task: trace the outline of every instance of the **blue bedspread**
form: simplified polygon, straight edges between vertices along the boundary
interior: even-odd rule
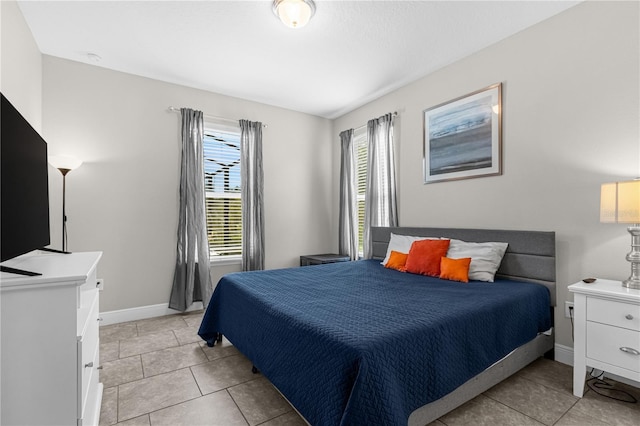
[[[493,283],[471,282],[467,284],[399,272],[383,268],[377,260],[366,260],[298,268],[228,274],[220,280],[203,319],[198,335],[209,341],[219,332],[225,335],[283,394],[312,425],[406,425],[411,411],[447,394],[515,349],[551,327],[549,291],[542,285],[502,280]]]

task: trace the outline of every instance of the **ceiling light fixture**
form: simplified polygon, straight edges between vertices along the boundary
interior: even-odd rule
[[[314,14],[316,9],[315,4],[313,0],[274,0],[272,6],[273,13],[287,26],[291,28],[300,28],[306,25]]]

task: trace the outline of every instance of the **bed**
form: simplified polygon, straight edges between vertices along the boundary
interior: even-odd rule
[[[289,269],[228,274],[219,281],[199,330],[200,336],[212,345],[223,334],[259,369],[309,423],[315,426],[376,424],[393,425],[425,425],[486,390],[541,356],[552,356],[554,342],[552,329],[555,300],[555,236],[553,232],[434,228],[373,228],[374,259]],[[442,237],[474,242],[496,241],[509,243],[493,283],[471,281],[467,284],[390,270],[381,266],[392,233],[398,235]]]

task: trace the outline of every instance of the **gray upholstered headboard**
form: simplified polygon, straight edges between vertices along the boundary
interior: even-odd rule
[[[556,305],[556,273],[555,250],[555,232],[507,230],[472,229],[450,228],[383,227],[372,228],[373,258],[385,258],[387,248],[391,233],[402,235],[423,236],[452,238],[472,242],[508,242],[508,248],[496,275],[500,277],[540,283],[548,287],[550,291],[552,307]]]

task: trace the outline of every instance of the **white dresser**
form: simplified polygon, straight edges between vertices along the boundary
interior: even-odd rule
[[[103,386],[99,381],[99,294],[96,278],[96,270],[102,252],[59,254],[33,252],[3,263],[4,266],[41,273],[41,276],[29,277],[3,273],[0,277],[0,328],[1,332],[0,361],[1,400],[0,411],[0,425],[98,425]]]
[[[574,295],[574,371],[573,388],[575,396],[583,397],[586,367],[594,368],[626,378],[640,383],[640,290],[623,288],[620,281],[599,279],[591,284],[580,282],[567,287]]]

